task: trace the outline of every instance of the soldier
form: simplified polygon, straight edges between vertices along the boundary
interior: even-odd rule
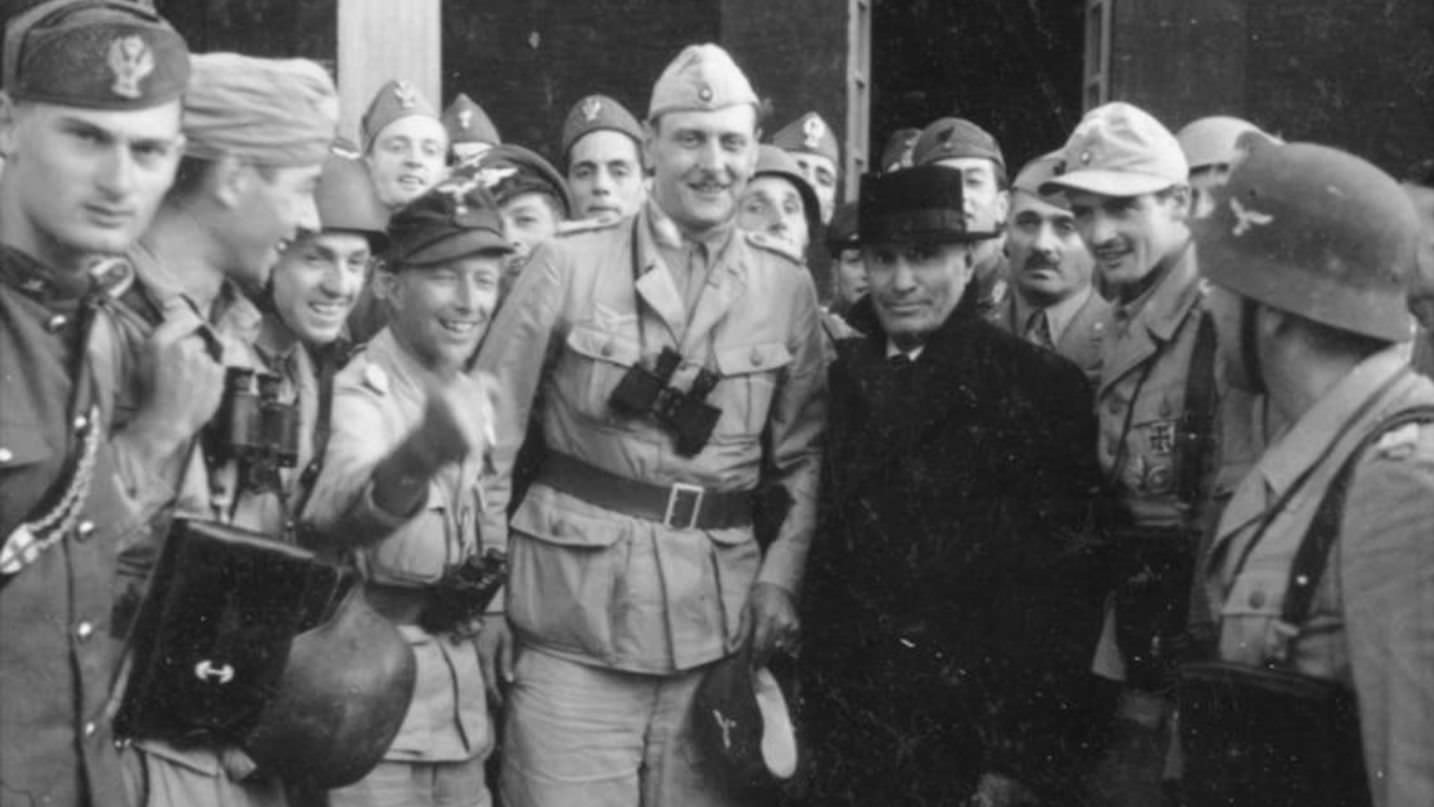
[[[840,148],[836,137],[828,124],[815,112],[809,112],[776,132],[769,142],[791,155],[801,174],[814,191],[820,204],[820,223],[825,224],[830,222],[835,211],[838,186],[840,179]]]
[[[992,322],[1008,332],[1056,352],[1076,363],[1094,384],[1099,381],[1102,340],[1110,305],[1092,286],[1093,258],[1078,233],[1067,202],[1062,194],[1041,195],[1040,186],[1053,177],[1062,156],[1057,152],[1032,160],[1014,180],[1010,214],[1006,225],[1006,248],[1015,292],[992,312]]]
[[[134,356],[146,341],[162,346],[173,342],[202,347],[226,367],[265,370],[265,355],[256,348],[263,316],[249,296],[260,294],[282,252],[304,231],[320,229],[313,195],[338,122],[337,94],[331,79],[319,65],[309,61],[256,59],[228,53],[196,55],[184,105],[185,157],[153,223],[131,255],[140,280],[122,299],[127,316],[124,337],[127,355]],[[221,432],[199,445],[195,429],[214,413],[226,384],[168,392],[199,400],[171,404],[173,411],[154,404],[154,382],[124,391],[133,411],[115,438],[135,460],[124,467],[135,476],[148,469],[171,489],[167,513],[216,520],[276,537],[283,536],[294,514],[296,484],[313,451],[310,438],[298,442],[293,467],[241,458]],[[129,803],[146,805],[285,804],[282,782],[255,770],[255,763],[226,740],[139,735],[125,758]],[[135,543],[121,552],[121,598],[116,613],[132,615],[157,552],[155,544]],[[279,389],[279,403],[294,407],[297,386],[292,379]],[[300,430],[312,436],[312,423]]]
[[[492,147],[501,144],[502,140],[496,127],[484,110],[466,94],[460,93],[443,113],[441,121],[448,135],[451,152],[449,162],[460,164],[471,162],[479,158]]]
[[[444,179],[449,146],[448,133],[431,103],[411,82],[391,79],[376,93],[362,118],[360,127],[362,154],[369,167],[375,190],[381,202],[394,212]]]
[[[840,315],[850,309],[868,290],[868,279],[865,264],[862,258],[858,236],[858,202],[848,202],[838,207],[826,232],[828,251],[833,255],[833,298],[830,309]]]
[[[1105,329],[1097,407],[1100,429],[1098,459],[1122,511],[1111,525],[1119,571],[1111,609],[1095,662],[1096,674],[1123,684],[1110,751],[1097,778],[1097,803],[1148,805],[1161,803],[1172,656],[1184,635],[1194,561],[1208,489],[1219,394],[1214,377],[1214,333],[1204,306],[1190,235],[1188,169],[1177,141],[1158,121],[1136,107],[1118,101],[1089,111],[1062,151],[1063,171],[1041,187],[1042,193],[1065,192],[1078,229],[1115,299]]]
[[[1232,116],[1209,116],[1192,121],[1177,132],[1176,137],[1189,166],[1189,181],[1192,191],[1192,209],[1197,219],[1210,212],[1208,196],[1214,188],[1224,184],[1237,157],[1236,142],[1244,132],[1260,131],[1254,124]]]
[[[497,202],[512,249],[506,260],[502,289],[504,297],[535,247],[558,233],[563,222],[570,218],[575,204],[561,176],[554,167],[539,155],[521,146],[512,143],[494,147],[476,162],[474,176],[489,189]]]
[[[483,762],[494,744],[475,639],[486,602],[465,600],[445,609],[455,572],[479,562],[482,546],[501,549],[505,534],[477,530],[484,503],[479,484],[487,438],[486,392],[468,370],[497,302],[503,257],[510,249],[494,201],[485,190],[462,170],[395,215],[389,229],[393,242],[384,271],[377,277],[393,307],[393,319],[338,377],[334,397],[333,431],[323,469],[307,515],[329,548],[357,551],[370,602],[400,629],[414,651],[418,669],[414,696],[400,731],[379,766],[359,783],[330,793],[334,807],[434,804],[488,805]],[[484,636],[503,626],[500,613],[481,623]]]
[[[811,242],[811,234],[817,229],[818,201],[815,193],[792,158],[784,151],[772,145],[764,144],[759,147],[757,165],[740,202],[737,222],[741,229],[752,232],[761,232],[786,245],[795,254],[804,255]]]
[[[757,96],[729,55],[714,44],[686,47],[656,82],[648,114],[645,154],[654,171],[652,196],[634,219],[594,222],[538,247],[501,311],[478,359],[501,391],[489,508],[492,529],[505,534],[510,470],[536,393],[543,390],[537,412],[548,456],[512,519],[507,614],[520,649],[501,644],[484,674],[508,686],[501,796],[507,805],[696,805],[732,803],[738,797],[704,771],[690,722],[690,700],[709,665],[748,645],[758,660],[793,641],[797,627],[794,599],[812,532],[823,410],[823,348],[814,289],[798,258],[766,237],[735,230],[736,207],[757,160]],[[765,549],[754,540],[752,492],[762,483],[784,486],[791,508],[768,525],[775,539]]]
[[[1419,162],[1407,170],[1401,182],[1401,188],[1413,203],[1420,217],[1424,239],[1423,253],[1416,272],[1410,277],[1409,306],[1417,321],[1418,329],[1413,347],[1411,362],[1415,369],[1434,378],[1434,337],[1429,336],[1434,329],[1434,159],[1426,159]]]
[[[920,129],[913,127],[903,127],[892,132],[884,145],[878,169],[885,174],[902,168],[911,167],[912,163],[912,152],[916,142],[921,133]]]
[[[94,259],[122,254],[148,223],[173,178],[182,148],[180,99],[189,71],[186,43],[153,10],[139,4],[47,2],[7,18],[0,121],[5,167],[0,177],[0,682],[0,806],[109,804],[122,785],[108,704],[121,647],[111,637],[110,610],[117,548],[146,526],[141,502],[157,495],[120,486],[109,438],[117,379],[106,361],[114,297],[133,276],[123,264],[94,265]],[[164,371],[197,382],[218,380],[175,360]]]
[[[963,178],[959,170],[930,165],[863,178],[859,234],[872,289],[849,314],[863,338],[841,342],[831,372],[831,431],[822,491],[822,543],[813,546],[805,600],[802,685],[812,804],[955,804],[1010,805],[1070,804],[1091,716],[1091,677],[1082,668],[1099,630],[1101,594],[1080,548],[1100,474],[1092,455],[1077,449],[1096,439],[1089,390],[1077,366],[999,330],[978,315],[971,286],[975,242],[998,234],[970,229],[962,212]]]
[[[912,152],[912,165],[940,164],[959,170],[967,177],[965,201],[968,226],[974,230],[999,232],[1007,219],[1010,201],[1007,171],[1002,152],[996,140],[982,128],[965,119],[946,117],[929,124],[915,141]],[[978,291],[981,311],[987,313],[1004,301],[1008,293],[1009,270],[1003,254],[1004,240],[998,237],[977,244],[974,282]]]
[[[642,129],[635,117],[617,101],[605,95],[589,95],[577,102],[569,112],[563,127],[562,149],[567,168],[567,181],[574,198],[574,217],[593,218],[605,216],[624,217],[636,214],[647,195],[641,152]]]
[[[1290,428],[1261,456],[1225,511],[1204,571],[1223,665],[1189,668],[1182,679],[1181,722],[1188,804],[1413,805],[1434,801],[1434,694],[1428,679],[1434,664],[1434,598],[1430,597],[1434,555],[1427,528],[1434,518],[1434,384],[1407,369],[1400,346],[1412,333],[1403,287],[1415,267],[1420,238],[1418,217],[1393,180],[1360,158],[1321,146],[1246,138],[1248,152],[1197,233],[1213,290],[1210,296],[1226,376],[1232,384],[1266,394]],[[1319,696],[1290,697],[1292,683],[1319,685]]]

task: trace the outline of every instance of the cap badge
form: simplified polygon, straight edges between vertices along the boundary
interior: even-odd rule
[[[698,91],[698,96],[699,100],[705,103],[710,102],[713,97],[713,89],[708,85],[703,84]]]
[[[443,183],[437,188],[438,192],[442,193],[450,197],[455,205],[454,215],[461,216],[468,212],[466,195],[481,183],[481,177],[473,176],[474,177],[454,178]]]
[[[1237,221],[1232,231],[1232,236],[1239,237],[1250,231],[1255,226],[1265,226],[1271,224],[1274,220],[1273,215],[1255,210],[1246,210],[1237,198],[1233,197],[1229,201],[1229,206]]]
[[[506,167],[485,167],[478,170],[474,173],[474,179],[490,190],[503,181],[515,175],[520,171],[517,167],[508,166]]]
[[[115,78],[110,90],[121,98],[138,99],[143,95],[139,83],[154,71],[155,63],[152,51],[143,38],[136,34],[115,38],[109,45],[107,63]]]
[[[591,97],[583,102],[581,106],[581,113],[585,121],[590,123],[596,121],[598,116],[602,109],[602,104],[597,98]]]
[[[406,110],[414,108],[418,104],[417,89],[405,81],[400,81],[395,84],[393,91],[394,95],[402,109]]]
[[[470,109],[463,109],[458,111],[457,116],[458,122],[461,129],[466,130],[471,127],[474,112]]]
[[[1080,154],[1079,159],[1082,165],[1089,165],[1093,158],[1091,151],[1085,150]]]
[[[825,125],[821,119],[814,115],[807,118],[803,123],[802,128],[804,136],[804,146],[809,149],[815,149],[819,147],[822,139],[826,134],[827,130]]]

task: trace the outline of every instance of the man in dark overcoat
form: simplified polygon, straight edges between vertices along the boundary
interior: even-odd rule
[[[1086,670],[1099,629],[1100,587],[1088,524],[1100,482],[1095,456],[1096,427],[1084,374],[1071,362],[1001,331],[979,317],[971,281],[973,245],[997,233],[974,231],[963,212],[962,174],[945,166],[927,165],[862,180],[859,236],[870,279],[870,294],[852,309],[852,324],[868,336],[842,342],[830,371],[831,421],[818,541],[813,544],[805,603],[800,699],[807,761],[806,794],[812,804],[1071,804],[1091,714],[1092,680]]]

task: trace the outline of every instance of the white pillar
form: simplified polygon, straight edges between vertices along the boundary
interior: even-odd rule
[[[388,79],[404,79],[413,83],[440,112],[444,103],[441,93],[441,0],[337,0],[337,80],[341,104],[340,133],[357,141],[359,120],[374,94]]]

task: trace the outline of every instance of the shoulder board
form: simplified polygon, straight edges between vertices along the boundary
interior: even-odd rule
[[[764,233],[748,231],[743,231],[748,243],[763,250],[777,254],[795,263],[800,264],[804,263],[804,258],[798,254],[785,242],[774,239]]]
[[[623,221],[619,216],[598,216],[600,217],[559,222],[555,237],[563,237],[608,229],[613,227]]]
[[[1375,446],[1375,455],[1381,459],[1402,460],[1413,455],[1417,447],[1422,424],[1418,422],[1409,422],[1390,430],[1381,435]]]

